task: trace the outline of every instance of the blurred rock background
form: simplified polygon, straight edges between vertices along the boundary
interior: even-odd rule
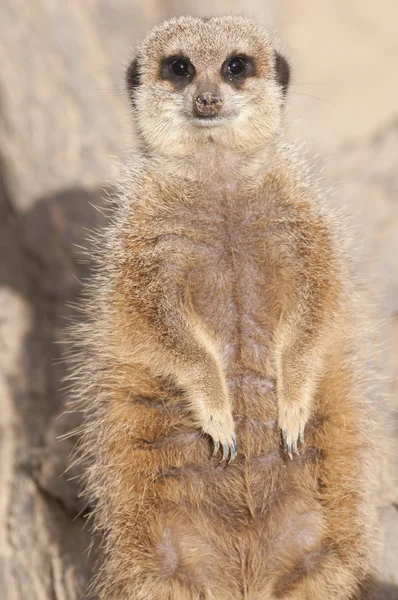
[[[239,12],[255,16],[264,24],[277,29],[294,67],[287,114],[287,136],[306,140],[309,152],[319,164],[325,159],[325,186],[334,185],[331,200],[353,214],[363,265],[380,322],[384,348],[378,353],[381,372],[387,374],[390,396],[382,401],[393,435],[397,435],[398,293],[398,83],[396,68],[398,56],[398,3],[394,0],[367,2],[360,0],[247,0],[243,1],[171,0],[1,0],[0,7],[0,282],[0,596],[6,600],[78,600],[89,577],[95,550],[85,552],[91,541],[84,525],[85,507],[78,495],[75,480],[61,477],[73,439],[58,443],[57,436],[71,426],[72,414],[66,424],[60,416],[65,399],[61,383],[64,373],[61,357],[64,327],[87,271],[75,245],[85,245],[86,229],[101,223],[102,215],[91,206],[100,204],[103,187],[111,188],[126,149],[133,143],[128,103],[124,91],[123,73],[134,46],[151,25],[168,16],[191,13],[203,15]],[[380,571],[383,583],[380,599],[398,599],[398,490],[387,475],[380,492],[380,528],[384,542]],[[394,477],[397,463],[397,445],[395,441],[387,468]]]

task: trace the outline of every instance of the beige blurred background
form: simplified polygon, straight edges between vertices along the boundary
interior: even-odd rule
[[[1,0],[0,7],[0,340],[0,597],[9,600],[77,600],[85,587],[96,551],[84,553],[91,540],[84,525],[87,509],[77,495],[76,480],[58,476],[65,469],[73,439],[61,443],[55,438],[79,419],[72,415],[67,422],[58,418],[65,401],[61,380],[66,371],[60,360],[66,320],[74,310],[66,306],[76,299],[87,271],[74,244],[85,244],[86,229],[102,222],[102,215],[91,206],[101,204],[102,187],[111,189],[126,150],[133,143],[128,103],[124,92],[123,73],[135,45],[151,25],[168,16],[191,13],[204,15],[237,12],[255,16],[264,24],[277,29],[294,70],[286,117],[288,137],[306,140],[309,155],[314,157],[316,166],[324,163],[324,186],[335,189],[330,199],[353,215],[361,260],[380,325],[382,348],[375,348],[382,373],[387,376],[389,397],[380,399],[380,409],[387,413],[392,435],[397,437],[398,293],[398,6],[397,0],[261,0],[229,1],[189,0]],[[389,475],[395,476],[398,448],[395,440],[380,490],[380,531],[384,543],[379,575],[384,583],[380,596],[383,600],[398,598],[398,490]]]

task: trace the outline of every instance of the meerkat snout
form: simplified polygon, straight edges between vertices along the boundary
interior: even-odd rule
[[[216,116],[220,111],[222,107],[223,103],[223,99],[219,91],[205,91],[197,93],[194,97],[194,104],[193,102],[195,116],[202,118],[211,118]]]

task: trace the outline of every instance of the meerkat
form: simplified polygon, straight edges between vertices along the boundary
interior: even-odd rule
[[[373,424],[357,339],[357,310],[342,242],[346,234],[341,217],[335,216],[293,150],[281,140],[282,122],[290,70],[273,37],[250,19],[229,16],[206,19],[187,17],[169,20],[154,28],[140,45],[127,71],[127,84],[140,145],[128,164],[111,224],[96,237],[97,263],[82,305],[87,320],[76,328],[75,391],[85,416],[80,454],[86,465],[86,492],[94,510],[94,528],[101,533],[104,557],[96,583],[100,598],[135,600],[359,600],[373,573],[371,472]]]

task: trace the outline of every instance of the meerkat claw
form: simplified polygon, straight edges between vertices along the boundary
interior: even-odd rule
[[[293,461],[293,457],[291,445],[292,444],[288,443],[288,455],[291,461],[292,459]]]
[[[300,428],[299,435],[299,439],[302,444],[304,443],[304,435],[305,423],[301,423]]]
[[[283,446],[283,452],[286,453],[287,453],[288,449],[287,440],[287,430],[285,429],[282,430]]]
[[[226,440],[221,444],[218,440],[213,440],[214,447],[212,457],[216,456],[222,448],[221,456],[219,461],[219,465],[223,463],[229,464],[236,458],[238,450],[238,446],[235,434],[230,442]]]
[[[222,457],[220,463],[227,461],[228,457],[230,453],[230,446],[228,442],[229,441],[224,441],[222,445],[223,450],[222,453]]]
[[[288,455],[291,460],[293,460],[293,454],[300,455],[297,444],[298,439],[291,436],[290,435],[288,440],[288,437],[287,430],[283,428],[282,432],[283,448],[283,452]]]
[[[234,435],[230,453],[230,457],[228,461],[228,465],[230,463],[236,458],[238,450],[238,447],[236,435]]]
[[[223,463],[229,464],[236,457],[237,451],[237,444],[232,414],[229,410],[216,416],[212,415],[202,426],[202,431],[209,437],[213,444],[213,448],[212,457],[219,456],[218,460],[220,464]]]
[[[292,449],[295,454],[298,455],[299,455],[299,453],[297,445],[297,439],[293,439],[292,445]]]
[[[220,445],[219,441],[215,440],[213,440],[214,445],[213,452],[212,457],[213,455],[213,457],[217,455],[219,451]]]
[[[302,444],[304,449],[304,436],[305,426],[308,419],[308,416],[301,407],[295,408],[291,406],[286,406],[282,405],[279,409],[278,423],[282,436],[282,445],[284,454],[287,454],[292,461],[293,459],[293,455],[300,456],[300,453],[298,448],[299,444]]]

